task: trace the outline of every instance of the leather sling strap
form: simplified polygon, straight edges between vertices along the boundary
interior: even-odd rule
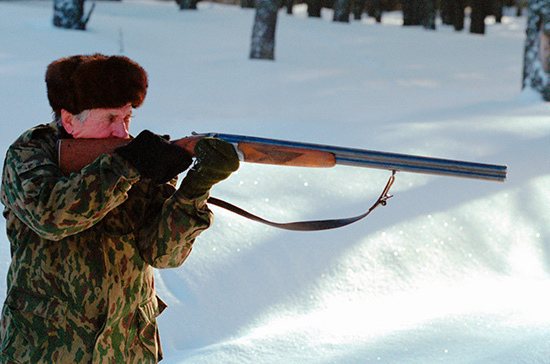
[[[237,206],[222,200],[212,197],[207,200],[210,204],[218,206],[248,219],[273,227],[286,230],[297,231],[319,231],[340,228],[358,221],[369,215],[374,209],[380,205],[385,206],[387,200],[393,196],[389,195],[389,191],[395,180],[395,171],[394,171],[388,181],[382,193],[376,202],[370,207],[368,211],[358,216],[347,218],[322,220],[304,221],[285,223],[279,223],[270,221],[250,213]]]

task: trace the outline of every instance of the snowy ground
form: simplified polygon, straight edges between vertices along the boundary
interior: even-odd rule
[[[292,17],[280,12],[277,28],[276,62],[248,60],[254,10],[201,2],[199,11],[179,12],[173,2],[127,0],[121,3],[98,2],[87,32],[54,29],[51,25],[52,1],[0,1],[0,148],[3,152],[24,129],[51,120],[43,79],[46,65],[54,59],[79,53],[125,54],[147,68],[151,82],[147,101],[137,112],[131,128],[136,133],[146,128],[175,137],[195,132],[215,131],[508,165],[508,183],[500,183],[400,173],[392,191],[395,197],[366,220],[340,230],[316,233],[284,232],[241,219],[215,207],[216,224],[198,239],[192,257],[179,269],[157,272],[158,292],[171,306],[160,318],[161,334],[167,363],[265,363],[520,364],[550,363],[550,217],[549,106],[531,92],[520,92],[525,18],[505,17],[502,24],[489,23],[485,37],[440,26],[437,31],[402,27],[400,13],[386,14],[381,25],[367,19],[349,24],[332,23],[329,10],[322,19],[309,19],[300,5]],[[242,164],[239,172],[213,190],[213,195],[234,202],[265,217],[280,221],[350,216],[364,211],[378,196],[390,172],[346,167],[319,170]],[[0,238],[0,274],[4,276],[10,259],[6,236]]]

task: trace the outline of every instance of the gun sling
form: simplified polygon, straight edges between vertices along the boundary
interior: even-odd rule
[[[370,207],[368,211],[358,216],[347,218],[322,220],[304,221],[285,223],[279,223],[270,221],[257,216],[246,211],[239,207],[225,201],[212,197],[211,197],[206,201],[209,203],[225,209],[248,219],[273,227],[286,230],[297,231],[319,231],[340,228],[358,221],[369,215],[374,209],[380,205],[385,206],[387,200],[393,196],[389,195],[389,191],[395,180],[395,171],[394,171],[388,181],[382,193],[375,203]]]

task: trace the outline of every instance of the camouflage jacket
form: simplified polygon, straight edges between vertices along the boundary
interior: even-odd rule
[[[56,141],[67,134],[55,123],[35,127],[23,134],[8,150],[3,171],[1,194],[12,259],[7,278],[7,297],[3,307],[0,328],[0,363],[156,363],[162,359],[156,318],[166,306],[155,294],[153,268],[179,267],[188,256],[197,235],[211,225],[212,215],[205,203],[207,196],[188,201],[177,192],[173,184],[157,185],[140,179],[137,170],[117,155],[102,155],[79,173],[63,176],[57,166]]]

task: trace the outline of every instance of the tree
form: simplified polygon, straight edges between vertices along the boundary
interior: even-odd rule
[[[454,0],[441,0],[440,3],[440,13],[441,19],[443,24],[447,25],[451,25],[453,24],[452,5],[452,1]]]
[[[368,15],[369,16],[375,19],[376,22],[379,23],[381,22],[383,10],[384,10],[382,0],[368,0],[366,6],[366,11]]]
[[[84,17],[84,4],[85,0],[54,0],[53,4],[54,8],[53,21],[54,26],[63,28],[72,29],[85,30],[86,25],[90,18],[92,12],[95,6],[95,0],[92,4],[92,6],[86,17]]]
[[[456,31],[461,31],[464,27],[464,21],[466,5],[466,0],[441,0],[441,16],[443,24],[455,26],[454,27]]]
[[[502,22],[504,3],[506,1],[502,0],[493,0],[493,5],[492,10],[494,17],[495,15],[495,20],[497,23],[501,23]]]
[[[545,101],[550,101],[550,77],[549,73],[550,65],[550,4],[549,0],[530,0],[528,4],[528,19],[526,31],[526,38],[524,56],[523,81],[523,88],[529,87],[541,93],[542,96]]]
[[[333,17],[333,21],[342,22],[349,22],[349,18],[351,7],[351,0],[335,0],[334,3],[333,8],[334,12]]]
[[[421,0],[402,0],[403,24],[405,26],[413,26],[421,24]]]
[[[402,4],[403,16],[403,26],[410,26],[421,25],[428,29],[435,29],[435,22],[436,12],[437,8],[435,0],[403,0]]]
[[[241,7],[244,8],[254,8],[255,6],[255,1],[253,0],[241,0]]]
[[[453,15],[453,25],[456,31],[460,31],[464,29],[464,23],[466,4],[465,0],[455,0],[453,3],[452,7]]]
[[[293,14],[293,12],[294,0],[283,0],[284,6],[286,6],[287,10],[287,14]]]
[[[422,14],[421,23],[424,28],[434,30],[436,29],[436,19],[437,7],[436,0],[422,0]]]
[[[197,4],[199,0],[176,0],[176,2],[179,6],[180,10],[196,10],[197,8]]]
[[[471,12],[471,16],[470,33],[479,34],[485,34],[485,18],[492,13],[493,4],[493,0],[470,0]]]
[[[253,27],[250,57],[252,59],[261,59],[274,60],[275,34],[278,11],[281,5],[281,0],[256,0],[256,10],[255,19]]]
[[[308,16],[310,17],[314,17],[321,18],[322,2],[321,0],[306,0],[307,6]]]
[[[382,19],[382,15],[384,11],[393,11],[398,10],[398,0],[366,0],[365,9],[368,16],[374,18],[378,24]]]
[[[363,11],[365,7],[365,0],[352,0],[353,2],[353,9],[354,19],[356,20],[360,20],[362,16]]]

